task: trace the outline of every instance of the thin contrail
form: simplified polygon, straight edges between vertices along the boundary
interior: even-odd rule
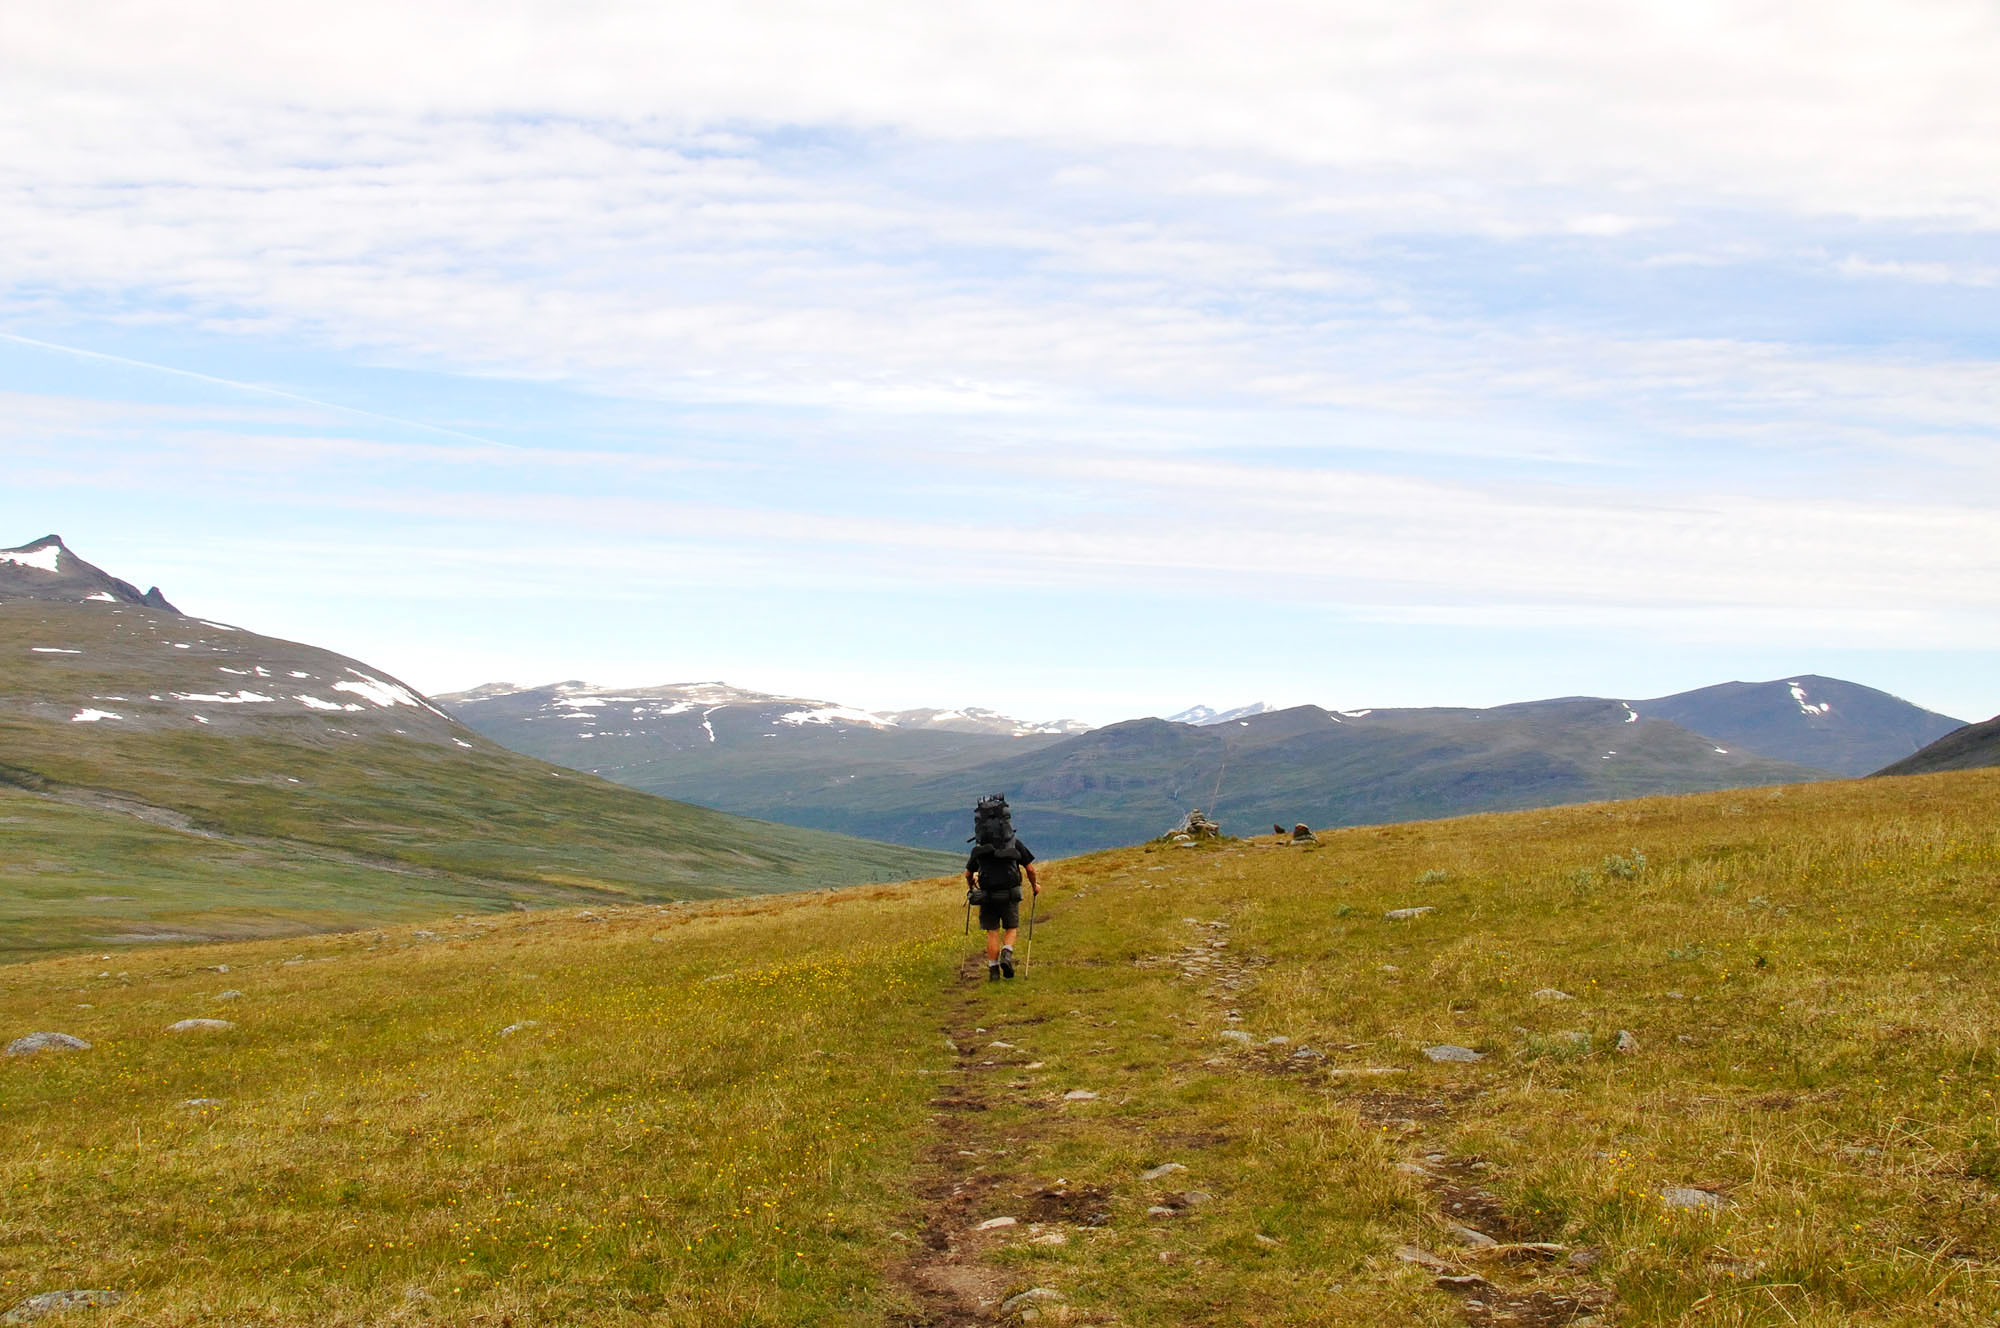
[[[0,330],[0,339],[48,350],[191,379],[227,388],[280,398],[332,411],[436,433],[506,450],[529,451],[533,449],[444,427],[323,400],[261,384],[228,379],[195,371],[47,341],[15,333]]]

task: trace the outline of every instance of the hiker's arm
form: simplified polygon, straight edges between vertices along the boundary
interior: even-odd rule
[[[1033,864],[1023,864],[1023,871],[1032,888],[1034,894],[1039,895],[1039,886]]]

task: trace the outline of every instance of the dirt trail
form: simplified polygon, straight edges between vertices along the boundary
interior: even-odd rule
[[[984,1011],[988,1026],[980,1025],[977,993],[985,978],[983,962],[969,955],[961,966],[959,991],[952,999],[943,1032],[955,1055],[954,1066],[931,1103],[936,1136],[926,1151],[925,1179],[918,1184],[918,1231],[910,1254],[893,1272],[919,1308],[897,1321],[909,1328],[958,1328],[997,1321],[1009,1290],[1018,1290],[1019,1276],[985,1261],[986,1252],[1015,1228],[980,1228],[1003,1189],[1016,1188],[1013,1178],[993,1166],[1020,1143],[1015,1136],[998,1137],[980,1121],[1000,1096],[1029,1100],[1018,1079],[1000,1080],[992,1071],[1018,1067],[1019,1059],[986,1044],[1003,1041],[1000,1030],[1020,1024],[999,1022],[1009,1016]]]
[[[1509,1209],[1489,1187],[1495,1176],[1493,1165],[1481,1156],[1452,1155],[1427,1143],[1426,1135],[1478,1090],[1426,1095],[1374,1090],[1351,1095],[1347,1100],[1365,1122],[1399,1134],[1414,1156],[1396,1164],[1426,1187],[1452,1241],[1444,1254],[1419,1246],[1402,1246],[1397,1255],[1434,1273],[1439,1290],[1459,1298],[1461,1315],[1476,1328],[1583,1328],[1610,1323],[1614,1293],[1584,1276],[1597,1261],[1594,1251],[1574,1250],[1548,1240],[1532,1221]]]

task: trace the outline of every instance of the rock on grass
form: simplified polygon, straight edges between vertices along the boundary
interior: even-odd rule
[[[84,1051],[91,1049],[91,1044],[84,1040],[65,1033],[44,1031],[32,1033],[13,1040],[7,1045],[5,1054],[12,1056],[22,1056],[45,1052]]]
[[[1683,1209],[1707,1211],[1719,1211],[1729,1205],[1722,1196],[1707,1190],[1693,1187],[1670,1187],[1662,1191],[1661,1197],[1665,1206],[1670,1209]]]
[[[40,1293],[28,1297],[0,1316],[0,1324],[26,1324],[50,1315],[75,1308],[99,1308],[113,1306],[127,1298],[119,1291],[98,1289],[90,1290],[74,1289]]]
[[[1425,1048],[1422,1053],[1433,1062],[1447,1062],[1470,1063],[1485,1060],[1485,1055],[1469,1048],[1450,1044],[1443,1044]]]

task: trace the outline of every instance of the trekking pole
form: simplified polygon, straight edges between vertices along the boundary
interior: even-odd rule
[[[966,911],[965,936],[969,938],[969,933],[970,915],[972,903],[970,890],[968,890],[966,901]]]
[[[1035,913],[1038,902],[1038,890],[1030,893],[1030,906],[1028,922],[1028,942],[1024,955],[1022,975],[1025,980],[1032,963],[1032,947],[1034,932]]]

